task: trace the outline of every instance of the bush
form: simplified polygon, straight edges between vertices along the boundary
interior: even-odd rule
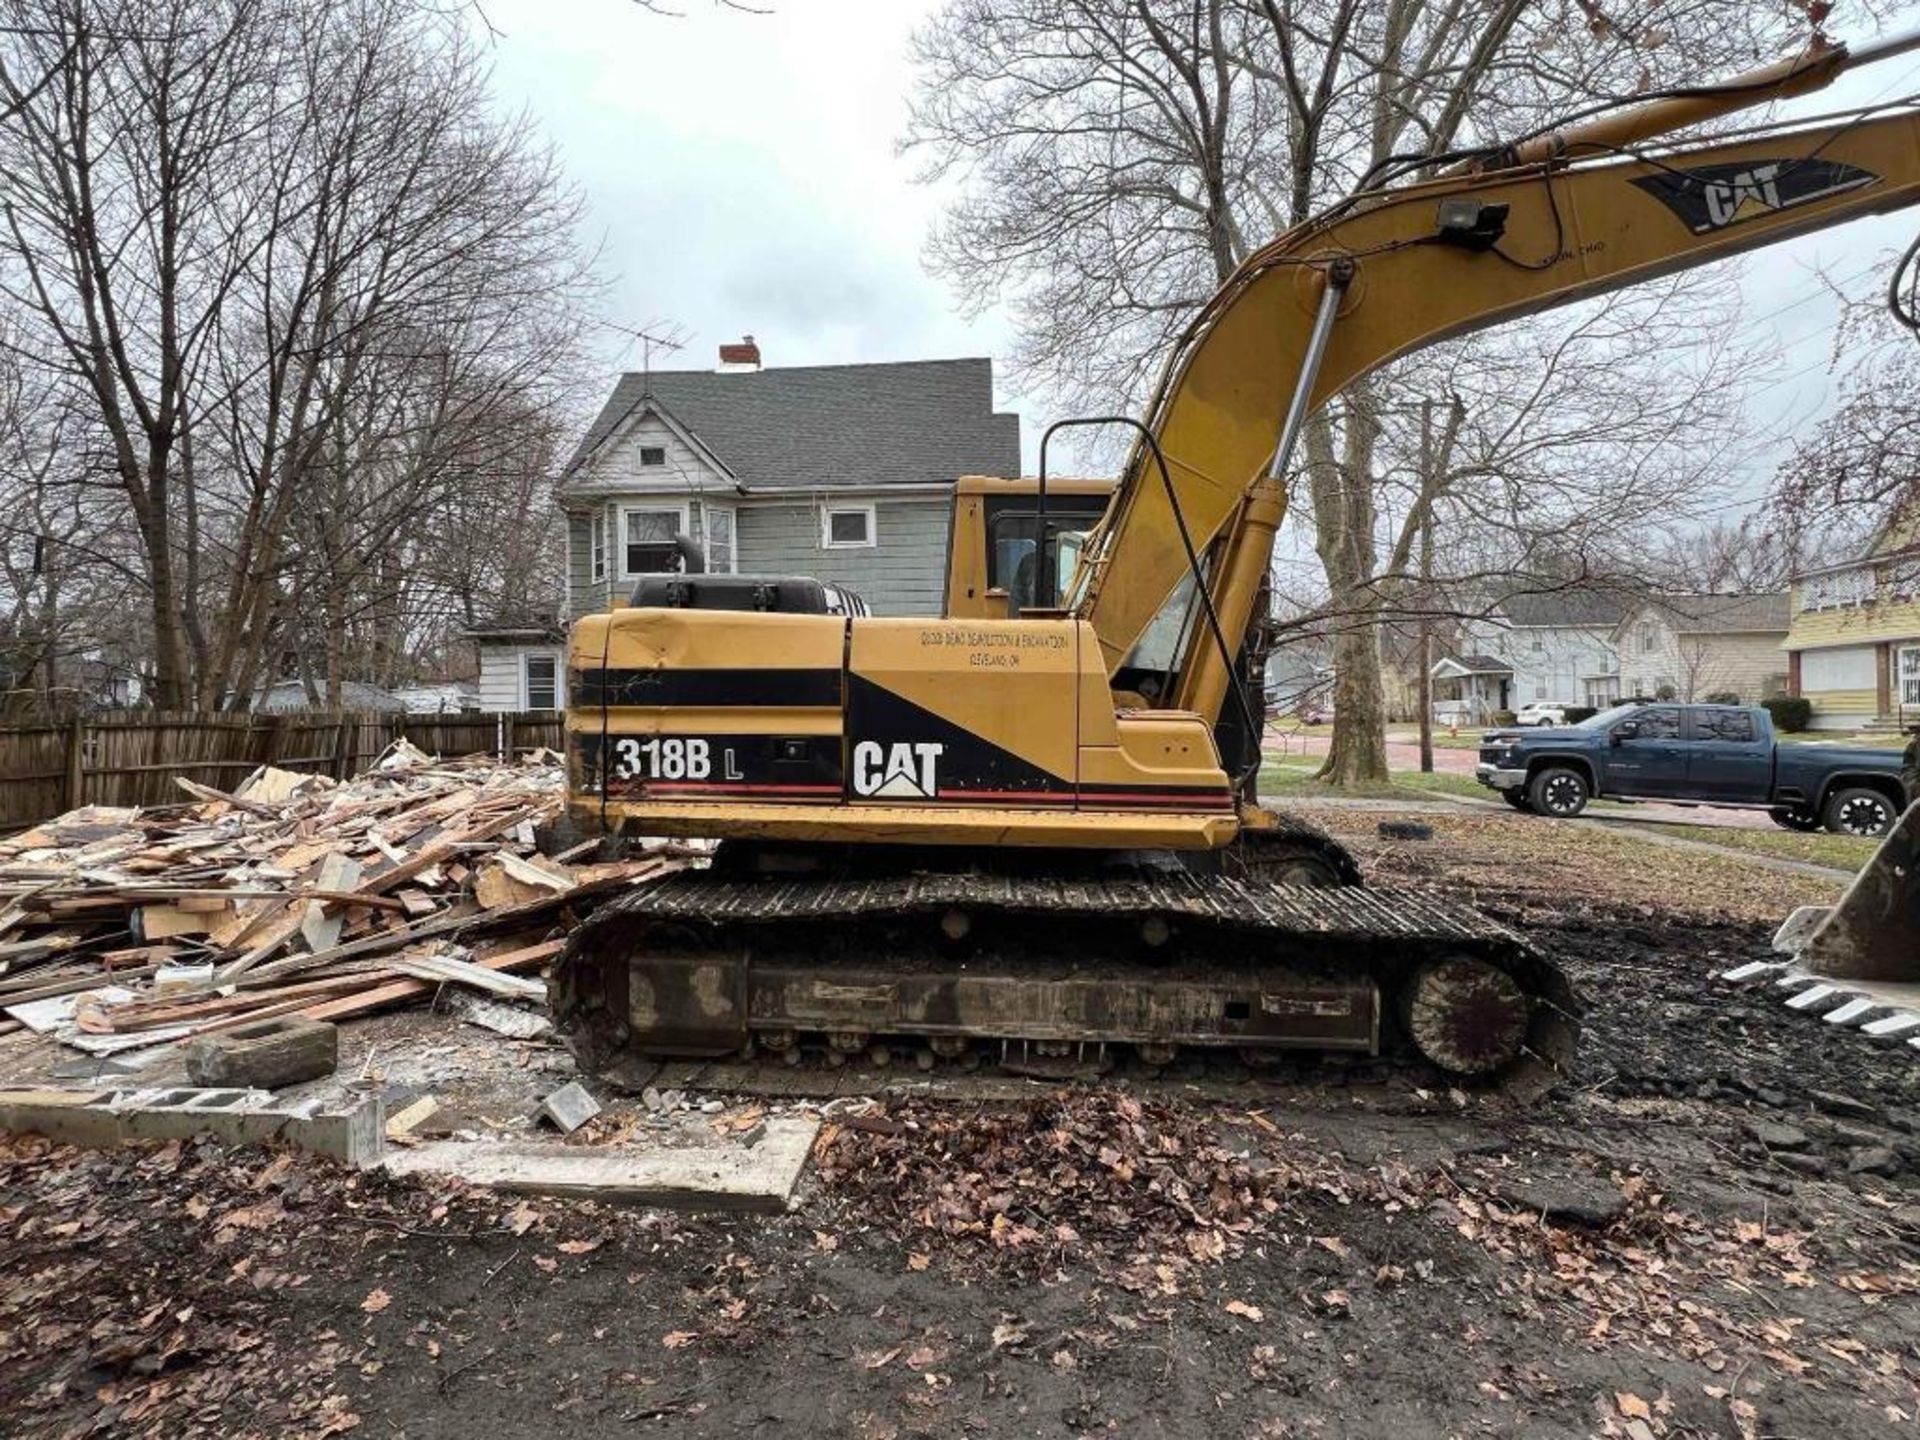
[[[1492,724],[1496,727],[1507,727],[1514,726],[1517,722],[1517,718],[1514,712],[1510,710],[1498,710],[1493,713]]]
[[[1583,706],[1566,707],[1564,714],[1565,723],[1570,725],[1579,723],[1599,713],[1596,708]]]
[[[1679,697],[1676,687],[1670,683],[1661,683],[1655,688],[1654,699],[1660,702],[1673,702]]]
[[[1737,691],[1723,690],[1706,694],[1703,698],[1704,703],[1720,705],[1741,705],[1743,699]]]
[[[1803,697],[1780,696],[1767,699],[1762,703],[1770,714],[1774,728],[1781,732],[1792,733],[1804,731],[1809,728],[1812,716],[1812,706],[1810,701]]]

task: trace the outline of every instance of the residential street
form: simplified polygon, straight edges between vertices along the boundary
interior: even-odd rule
[[[1372,814],[1327,809],[1318,816],[1361,854],[1374,881],[1460,894],[1526,932],[1571,970],[1590,1006],[1577,1079],[1529,1112],[1370,1064],[1282,1070],[1258,1081],[1227,1065],[1078,1087],[969,1074],[730,1069],[720,1128],[835,1095],[793,1214],[692,1217],[504,1195],[340,1171],[307,1156],[177,1144],[134,1152],[74,1152],[19,1138],[0,1153],[0,1211],[15,1237],[0,1260],[0,1402],[18,1435],[649,1434],[1339,1436],[1884,1436],[1919,1415],[1920,1072],[1907,1046],[1876,1047],[1713,977],[1763,947],[1778,914],[1833,887],[1715,856],[1690,865],[1684,887],[1632,833],[1541,827],[1504,814],[1440,816],[1433,842],[1381,842]],[[570,1067],[551,1045],[466,1045],[447,1055],[461,1124],[498,1125]],[[348,1033],[342,1071],[405,1074],[406,1046],[448,1022],[417,1013]],[[573,1143],[618,1146],[635,1136],[633,1102],[614,1104]],[[698,1067],[680,1067],[692,1101],[707,1096]]]

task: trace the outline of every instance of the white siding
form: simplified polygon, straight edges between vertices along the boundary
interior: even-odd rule
[[[1677,700],[1696,703],[1711,694],[1731,692],[1748,704],[1784,691],[1787,663],[1781,645],[1787,632],[1679,633],[1663,618],[1644,611],[1630,618],[1623,630],[1622,665],[1623,695],[1656,695],[1662,686],[1670,686]],[[1643,626],[1651,626],[1655,646],[1649,653],[1642,645]]]
[[[480,708],[486,712],[516,712],[526,709],[525,659],[530,653],[554,657],[559,708],[565,707],[565,651],[563,646],[549,643],[530,643],[523,645],[483,644],[478,647],[480,667],[478,686]]]

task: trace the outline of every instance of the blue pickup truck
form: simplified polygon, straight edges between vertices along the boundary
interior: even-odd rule
[[[1767,710],[1757,707],[1636,703],[1616,706],[1570,726],[1488,731],[1482,739],[1476,776],[1518,809],[1561,819],[1578,815],[1593,798],[1765,809],[1783,828],[1870,837],[1885,833],[1909,803],[1900,751],[1827,744],[1777,744]]]

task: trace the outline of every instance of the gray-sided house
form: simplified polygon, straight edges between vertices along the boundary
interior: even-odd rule
[[[562,475],[557,494],[567,517],[569,620],[623,602],[639,575],[677,568],[677,536],[699,544],[709,570],[723,573],[810,575],[851,588],[879,615],[931,615],[941,611],[953,484],[963,474],[1018,476],[1021,462],[1019,416],[993,410],[991,361],[985,358],[763,369],[758,348],[750,336],[739,345],[722,345],[718,369],[624,374]]]

